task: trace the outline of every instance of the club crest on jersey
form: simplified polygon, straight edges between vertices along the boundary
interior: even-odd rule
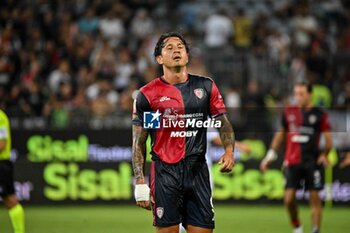
[[[164,208],[162,207],[157,207],[156,209],[156,213],[159,219],[161,219],[163,216],[164,212]]]
[[[198,88],[194,89],[194,94],[200,99],[202,99],[204,95],[204,90],[201,88]]]
[[[310,115],[309,118],[309,122],[310,124],[314,124],[315,123],[317,119],[315,115]]]

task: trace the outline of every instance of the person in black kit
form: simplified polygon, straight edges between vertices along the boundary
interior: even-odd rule
[[[222,172],[230,172],[234,165],[233,153],[235,140],[232,127],[226,116],[226,109],[217,87],[212,79],[187,73],[187,65],[189,57],[189,48],[182,35],[174,32],[163,34],[159,39],[155,48],[154,55],[157,61],[163,68],[163,76],[157,78],[141,88],[134,104],[133,119],[133,168],[136,181],[135,190],[135,197],[138,206],[147,209],[152,209],[154,218],[154,225],[157,233],[178,233],[180,223],[191,233],[209,233],[214,231],[214,213],[211,198],[211,191],[208,168],[205,160],[206,148],[206,135],[207,127],[214,127],[218,128],[225,151],[220,160]],[[150,133],[152,149],[152,161],[149,188],[144,179],[145,148],[146,138]]]

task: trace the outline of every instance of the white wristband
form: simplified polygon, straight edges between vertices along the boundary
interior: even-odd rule
[[[264,159],[262,160],[266,162],[271,162],[277,159],[278,156],[275,150],[273,149],[269,149]]]
[[[135,187],[135,191],[134,193],[136,202],[137,201],[150,201],[150,189],[147,184],[136,184]]]

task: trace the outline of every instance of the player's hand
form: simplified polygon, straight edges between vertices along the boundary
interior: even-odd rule
[[[218,163],[221,167],[220,171],[224,173],[226,173],[231,172],[235,164],[233,153],[232,151],[231,153],[225,152],[220,159]]]
[[[135,187],[135,197],[137,205],[147,210],[151,210],[151,201],[150,190],[147,184],[136,184]]]
[[[265,160],[262,160],[260,164],[260,169],[262,172],[266,172],[269,168],[269,162]]]
[[[260,165],[260,169],[262,172],[266,172],[268,169],[269,165],[271,162],[276,160],[277,159],[277,155],[276,151],[272,148],[270,148],[267,152],[266,156],[265,157],[261,162]]]
[[[137,204],[138,206],[147,210],[151,210],[151,205],[150,201],[137,201]]]
[[[342,161],[339,166],[341,168],[345,168],[346,166],[350,166],[350,152],[348,152],[345,156],[345,157]]]
[[[327,155],[322,154],[318,157],[317,164],[324,166],[322,167],[327,167],[331,165],[330,162],[326,156]]]

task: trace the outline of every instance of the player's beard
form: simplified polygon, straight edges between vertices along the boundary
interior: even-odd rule
[[[187,64],[187,62],[183,61],[179,60],[181,61],[176,62],[170,66],[167,66],[168,69],[173,71],[175,73],[181,73],[181,72]]]
[[[173,69],[175,73],[180,73],[182,69],[184,66],[178,65],[179,66],[175,66]]]
[[[188,62],[185,60],[180,60],[176,62],[175,63],[174,68],[174,72],[176,73],[180,73],[185,66],[186,66]]]

